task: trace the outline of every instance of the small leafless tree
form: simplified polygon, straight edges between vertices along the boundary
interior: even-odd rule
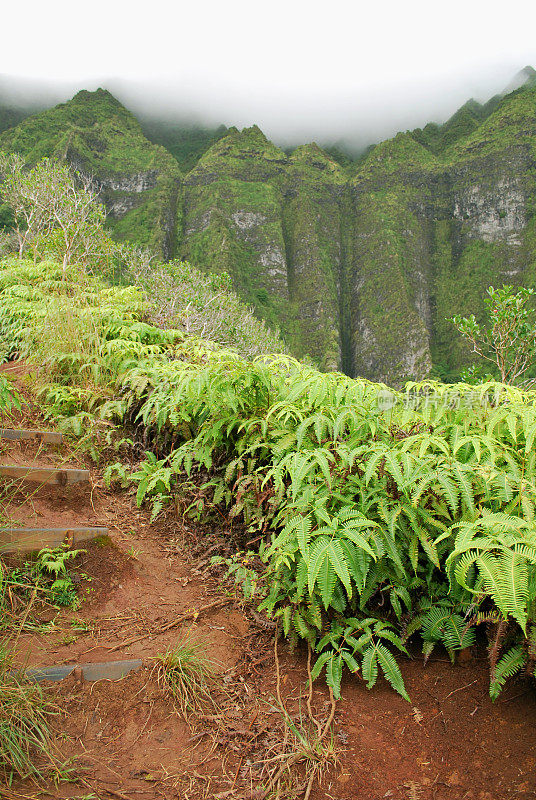
[[[159,263],[148,251],[129,245],[123,245],[118,248],[125,278],[143,289],[148,299],[148,316],[153,323],[163,327],[173,327],[195,336],[235,349],[248,359],[262,354],[287,352],[285,344],[276,332],[269,329],[239,298],[233,289],[230,277],[226,274],[207,274],[186,262],[175,261],[167,264]]]
[[[13,231],[17,244],[18,255],[21,259],[29,244],[37,237],[41,237],[45,232],[50,230],[50,221],[43,213],[43,203],[40,197],[40,188],[33,179],[24,172],[25,165],[24,161],[19,155],[0,153],[0,174],[4,177],[0,188],[3,202],[10,207],[13,213]]]
[[[14,217],[14,230],[20,259],[30,249],[35,259],[49,253],[61,258],[64,275],[72,262],[87,265],[110,255],[112,248],[110,240],[104,229],[106,215],[104,207],[98,200],[98,194],[91,179],[79,173],[73,175],[68,167],[50,159],[44,159],[31,169],[27,169],[22,158],[16,155],[0,154],[0,169],[3,179],[0,189],[3,200],[12,209]]]

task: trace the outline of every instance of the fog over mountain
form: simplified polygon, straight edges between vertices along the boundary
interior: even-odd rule
[[[187,81],[170,78],[160,80],[97,76],[78,81],[40,80],[5,74],[0,75],[0,103],[6,106],[38,111],[69,99],[80,89],[106,88],[139,117],[185,123],[244,127],[256,124],[279,146],[291,146],[310,141],[328,145],[338,144],[355,153],[400,131],[422,126],[431,121],[443,123],[471,96],[481,103],[504,91],[510,91],[526,79],[522,64],[503,63],[474,70],[472,74],[454,74],[432,79],[424,77],[419,81],[393,78],[389,85],[378,85],[374,75],[370,75],[370,88],[341,89],[336,85],[304,89],[298,94],[289,87],[286,91],[267,87],[261,92],[253,93],[236,85],[225,85],[215,76],[211,82],[192,77]]]

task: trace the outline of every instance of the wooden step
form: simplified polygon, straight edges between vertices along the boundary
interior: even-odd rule
[[[124,677],[132,671],[136,671],[142,667],[143,663],[141,659],[133,659],[129,660],[97,663],[74,664],[32,668],[25,670],[25,678],[36,682],[49,681],[55,682],[62,680],[67,677],[75,670],[85,681],[110,680],[118,680]]]
[[[69,528],[0,528],[0,553],[36,551],[46,547],[55,548],[64,545],[72,547],[92,539],[107,535],[109,530],[105,527],[77,527]]]
[[[10,465],[0,465],[0,477],[10,478],[43,484],[57,484],[61,486],[89,481],[90,474],[89,470],[64,468],[56,468],[34,467]]]
[[[25,429],[0,429],[0,439],[4,439],[12,441],[25,440],[54,444],[60,444],[63,440],[63,435],[60,433],[52,431],[31,430]]]

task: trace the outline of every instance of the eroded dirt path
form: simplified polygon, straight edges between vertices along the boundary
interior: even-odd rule
[[[280,716],[273,708],[276,691],[272,630],[261,625],[256,615],[239,603],[227,585],[210,573],[202,553],[227,534],[172,519],[152,525],[128,494],[106,490],[99,470],[91,467],[91,484],[71,487],[40,487],[12,492],[8,510],[13,520],[29,527],[54,527],[87,524],[109,528],[109,538],[91,543],[76,561],[75,573],[81,605],[76,611],[42,611],[40,619],[49,629],[21,634],[17,645],[20,664],[40,665],[142,658],[145,667],[118,681],[82,682],[75,675],[46,689],[64,712],[57,722],[58,744],[64,754],[78,757],[77,770],[84,780],[42,790],[24,783],[0,790],[5,797],[155,799],[258,798],[262,761],[277,752],[281,735]],[[409,705],[384,684],[368,692],[359,679],[347,677],[334,722],[334,741],[340,751],[340,763],[311,794],[311,798],[337,800],[530,800],[536,796],[536,696],[523,682],[512,686],[494,706],[488,698],[488,674],[485,654],[454,668],[441,652],[424,669],[419,659],[403,661],[402,672],[413,702]],[[214,691],[214,705],[185,723],[158,687],[151,659],[171,646],[187,630],[206,643],[206,651],[217,664],[218,684]],[[88,466],[68,445],[39,447],[34,444],[9,443],[0,453],[0,463]],[[282,694],[296,720],[302,713],[307,659],[302,651],[292,654],[281,644]],[[319,681],[313,693],[313,705],[320,720],[329,713],[328,693]],[[11,424],[30,428],[44,423],[31,406]]]

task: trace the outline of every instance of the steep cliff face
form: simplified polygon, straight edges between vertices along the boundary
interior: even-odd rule
[[[228,271],[244,298],[268,321],[281,327],[297,355],[309,355],[327,368],[340,368],[342,363],[339,316],[341,291],[340,201],[346,179],[338,166],[314,145],[300,148],[290,157],[269,142],[257,126],[243,131],[232,130],[206,153],[184,180],[184,201],[180,253],[202,268],[214,271]]]
[[[536,191],[536,89],[530,85],[506,96],[475,131],[446,150],[443,156],[444,203],[435,209],[435,242],[430,258],[434,269],[434,315],[432,321],[432,352],[434,360],[451,370],[470,361],[470,355],[462,349],[445,318],[455,313],[482,315],[486,287],[506,283],[534,286],[534,268],[535,252],[534,222]]]
[[[379,144],[355,165],[341,164],[314,144],[300,146],[290,156],[270,142],[258,128],[220,130],[177,145],[180,155],[197,163],[182,179],[176,162],[169,152],[145,139],[136,119],[106,92],[79,93],[71,102],[25,120],[0,136],[0,147],[19,151],[32,161],[49,154],[65,158],[78,169],[92,174],[100,185],[114,235],[155,247],[166,257],[180,255],[207,272],[229,272],[240,295],[255,308],[258,315],[280,328],[297,357],[310,356],[319,366],[397,384],[426,375],[432,366],[443,376],[454,375],[471,360],[447,319],[457,313],[482,315],[486,287],[504,282],[536,286],[536,85],[530,76],[522,87],[482,105],[470,100],[444,126],[430,125]]]
[[[262,308],[265,316],[273,321],[283,313],[288,301],[288,292],[284,241],[281,220],[281,196],[273,180],[286,163],[286,155],[269,142],[256,127],[241,132],[233,129],[201,158],[198,164],[185,178],[180,253],[199,266],[207,270],[228,272],[245,298],[257,307]]]
[[[376,379],[399,382],[402,378],[426,374],[431,367],[430,344],[430,328],[431,318],[429,249],[432,199],[438,188],[437,163],[436,158],[407,134],[400,134],[394,139],[377,146],[362,164],[351,185],[352,201],[352,227],[350,321],[352,337],[352,372]]]
[[[472,360],[446,319],[457,313],[482,315],[486,287],[505,283],[534,285],[535,238],[536,90],[532,84],[480,108],[481,121],[475,125],[476,114],[465,130],[449,121],[430,147],[424,147],[422,133],[400,135],[377,146],[360,166],[352,182],[353,206],[352,296],[351,300],[352,372],[397,383],[408,377],[424,375],[433,362],[443,374],[453,374]]]
[[[288,167],[281,181],[281,189],[283,196],[283,224],[285,236],[289,293],[293,306],[293,316],[299,326],[295,346],[299,355],[310,354],[324,370],[343,369],[349,364],[347,304],[348,283],[344,228],[348,205],[346,177],[338,165],[314,144],[298,147],[290,157]]]
[[[145,138],[137,121],[109,92],[100,89],[95,92],[81,91],[69,102],[27,118],[16,127],[5,131],[0,137],[0,149],[18,152],[31,163],[50,155],[66,161],[79,171],[92,177],[101,192],[101,197],[107,208],[110,227],[118,239],[131,239],[154,248],[164,257],[171,257],[174,247],[176,210],[180,183],[180,171],[174,158],[161,147],[152,144]]]

